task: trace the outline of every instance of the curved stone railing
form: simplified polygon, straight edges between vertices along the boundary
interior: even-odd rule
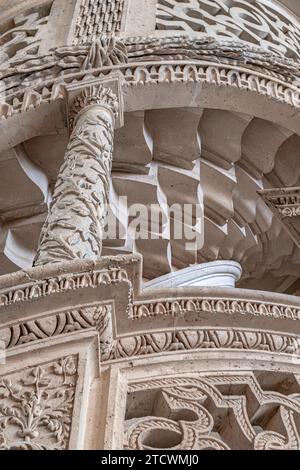
[[[300,300],[296,297],[237,289],[187,288],[141,291],[141,261],[139,257],[104,258],[96,262],[77,261],[50,266],[37,267],[0,278],[0,384],[6,391],[2,403],[20,401],[19,416],[27,416],[24,408],[30,396],[49,414],[49,423],[59,407],[60,413],[56,422],[65,430],[57,435],[55,426],[45,433],[43,420],[36,419],[35,426],[39,431],[25,441],[20,434],[21,421],[12,426],[7,419],[1,429],[1,448],[56,449],[123,449],[174,447],[172,429],[177,429],[177,443],[181,449],[224,448],[298,448],[298,431],[289,425],[299,412],[297,380],[300,360]],[[151,410],[142,406],[140,400],[153,406],[153,399],[161,395],[179,410],[192,406],[197,412],[189,422],[191,434],[197,431],[196,415],[206,413],[212,424],[193,443],[187,442],[176,418],[167,420],[160,413],[151,418]],[[270,420],[267,402],[282,411],[283,427],[274,426],[275,436],[269,435],[264,423]],[[234,433],[223,433],[222,429],[230,425],[221,412],[225,409],[231,411],[239,421]],[[241,393],[234,395],[234,384],[244,390],[249,407],[239,408]],[[38,393],[41,377],[47,378],[47,401]],[[152,433],[166,423],[159,445]],[[252,413],[251,402],[261,411],[262,422]],[[208,397],[215,403],[213,410],[209,404]],[[193,405],[202,402],[201,411]],[[99,410],[101,410],[101,427],[99,431]],[[224,421],[222,428],[216,427],[220,420]],[[63,424],[67,419],[70,424],[66,429]],[[11,385],[17,390],[12,396]],[[293,435],[285,434],[294,429]]]

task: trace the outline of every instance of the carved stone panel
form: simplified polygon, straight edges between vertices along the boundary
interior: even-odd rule
[[[106,88],[101,85],[94,85],[83,91],[74,101],[70,117],[70,125],[74,128],[68,145],[63,164],[60,170],[54,191],[51,209],[42,231],[35,265],[40,265],[75,259],[95,259],[101,254],[103,233],[107,211],[108,193],[113,151],[114,119],[118,112],[118,101],[117,97],[110,88]]]
[[[76,23],[74,44],[77,44],[91,42],[97,39],[100,34],[114,34],[120,31],[125,0],[81,0],[79,15]]]
[[[249,372],[232,374],[225,372],[221,374],[199,375],[155,379],[130,385],[127,402],[124,447],[128,449],[144,449],[227,450],[231,449],[256,450],[298,450],[300,445],[299,430],[300,396],[299,391],[299,377],[291,374],[260,372],[255,373]]]
[[[76,355],[64,357],[56,361],[42,364],[0,377],[0,450],[58,450],[67,449],[70,436],[73,409],[77,377],[77,365],[78,359]]]

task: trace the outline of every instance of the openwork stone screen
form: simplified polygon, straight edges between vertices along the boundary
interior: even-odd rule
[[[264,0],[158,0],[156,28],[160,30],[172,30],[201,33],[221,39],[242,40],[288,57],[299,58],[300,25],[296,18],[290,15],[276,3]]]
[[[299,435],[298,431],[300,406],[299,377],[291,374],[267,374],[260,372],[248,372],[235,374],[183,376],[170,378],[161,378],[130,385],[128,393],[124,448],[129,449],[183,449],[187,450],[202,449],[227,450],[231,449],[250,450],[284,450],[299,449]]]

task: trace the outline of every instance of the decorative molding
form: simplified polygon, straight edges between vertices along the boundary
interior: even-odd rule
[[[210,349],[256,351],[260,351],[291,355],[300,359],[300,336],[266,330],[260,331],[254,329],[230,328],[208,328],[190,327],[186,329],[178,328],[170,330],[166,329],[149,333],[138,333],[127,336],[114,336],[113,331],[113,318],[116,312],[112,303],[106,302],[60,312],[32,319],[22,321],[0,329],[0,337],[6,350],[12,349],[25,344],[89,329],[95,329],[99,335],[101,355],[101,362],[111,361],[155,354],[193,351]]]
[[[206,35],[220,39],[241,40],[261,47],[280,55],[299,59],[299,44],[300,28],[299,19],[275,1],[257,0],[237,0],[224,2],[216,0],[209,1],[203,0],[184,0],[158,0],[157,5],[156,29],[163,30],[177,30],[196,33],[201,36]]]
[[[198,35],[190,35],[182,34],[163,37],[154,36],[146,37],[135,37],[127,38],[125,43],[129,62],[144,62],[155,61],[159,59],[163,61],[171,60],[176,61],[182,60],[201,61],[208,61],[236,66],[246,67],[262,73],[267,73],[275,77],[285,77],[285,81],[297,83],[300,68],[298,60],[278,56],[278,55],[267,51],[263,48],[249,45],[239,41],[220,40],[209,36],[202,37]]]
[[[285,82],[295,83],[299,74],[299,65],[297,61],[276,55],[257,47],[251,47],[240,42],[220,41],[210,37],[201,38],[197,36],[183,35],[166,37],[134,37],[123,39],[112,37],[102,36],[90,44],[74,46],[66,46],[55,48],[44,55],[26,58],[10,63],[10,70],[0,68],[0,78],[4,80],[3,85],[7,85],[7,89],[12,86],[12,81],[16,80],[15,85],[23,85],[21,74],[26,74],[26,80],[29,84],[35,80],[36,73],[45,70],[48,78],[58,78],[62,73],[66,75],[69,70],[71,75],[76,71],[112,65],[123,65],[127,63],[166,61],[202,61],[225,64],[233,66],[244,66],[250,70],[271,75],[278,78],[284,78]]]
[[[169,84],[206,83],[216,86],[225,86],[238,88],[246,92],[249,91],[259,95],[268,97],[297,109],[300,108],[300,89],[281,80],[243,68],[214,63],[187,62],[169,63],[158,62],[141,65],[130,65],[119,68],[124,78],[122,87],[124,91],[129,87]],[[82,72],[77,75],[65,76],[64,82],[50,83],[45,83],[43,87],[37,86],[24,92],[19,91],[11,104],[12,96],[8,97],[9,101],[0,103],[0,118],[5,121],[16,114],[25,112],[31,109],[38,108],[41,104],[50,103],[57,100],[65,99],[65,87],[68,82],[74,82],[83,83],[86,77]],[[94,76],[100,76],[114,70],[110,68],[92,72]]]
[[[273,332],[267,330],[261,331],[237,328],[206,328],[190,327],[184,330],[179,328],[171,330],[155,331],[148,333],[139,333],[129,336],[113,337],[113,318],[115,311],[112,303],[101,303],[56,313],[33,319],[25,320],[0,329],[0,337],[6,350],[10,350],[19,346],[48,338],[54,338],[60,335],[64,335],[83,330],[94,329],[99,333],[101,356],[101,362],[111,361],[141,356],[171,352],[194,351],[204,349],[220,349],[252,351],[261,351],[293,355],[300,358],[300,336]]]
[[[284,207],[278,207],[278,211],[281,216],[284,217],[288,217],[293,218],[291,217],[296,217],[300,216],[300,203],[296,204],[291,207],[290,206]]]
[[[286,229],[292,239],[296,244],[299,249],[300,247],[300,234],[299,229],[297,226],[297,221],[293,220],[300,216],[300,187],[290,187],[286,188],[278,188],[263,190],[258,192],[271,210],[280,220]]]
[[[101,36],[100,38],[91,43],[89,50],[81,66],[81,70],[83,71],[91,69],[100,68],[106,66],[112,66],[124,64],[128,63],[128,58],[126,44],[121,40],[115,36],[111,37]]]
[[[292,218],[293,217],[298,217],[300,214],[300,187],[294,187],[290,188],[281,188],[261,191],[259,192],[263,197],[266,202],[276,210],[282,219],[286,217]]]
[[[253,372],[233,373],[228,371],[218,374],[209,373],[193,375],[183,374],[178,377],[160,378],[128,384],[127,417],[125,423],[124,447],[133,450],[145,450],[162,448],[167,449],[201,450],[206,449],[223,450],[227,449],[268,450],[298,450],[300,443],[298,424],[298,416],[300,412],[300,402],[299,383],[296,377],[291,375],[284,383],[276,373],[270,374],[266,371],[260,374],[258,379]],[[136,404],[146,393],[148,405],[143,407],[144,413],[136,415],[135,408],[131,408],[129,398],[133,397]],[[296,391],[289,392],[290,385],[296,382]],[[261,386],[265,377],[268,381],[268,385]]]
[[[67,88],[69,100],[69,126],[72,131],[63,162],[58,175],[48,216],[42,230],[34,265],[37,266],[77,259],[94,260],[100,257],[102,249],[102,243],[107,211],[108,195],[113,153],[114,132],[117,121],[120,126],[123,122],[122,96],[118,77],[112,76],[107,79],[87,83],[83,88],[72,85]],[[110,87],[111,81],[118,92],[117,96]]]
[[[74,399],[77,379],[77,356],[68,356],[53,362],[42,364],[0,377],[0,449],[5,450],[60,450],[67,449],[71,430]]]
[[[112,303],[104,303],[104,304],[85,306],[81,308],[64,311],[40,317],[37,319],[25,320],[7,327],[0,329],[0,337],[4,344],[5,349],[8,350],[19,346],[48,338],[53,338],[62,335],[68,334],[79,331],[94,328],[100,333],[104,335],[104,329],[103,325],[107,326],[107,318],[111,321],[114,308]],[[100,345],[102,345],[102,339],[100,336]],[[105,350],[105,345],[103,342],[103,347]]]
[[[74,40],[74,44],[78,44],[90,42],[95,40],[102,34],[114,34],[120,32],[121,28],[122,19],[125,0],[81,0],[79,12],[75,28]]]
[[[8,70],[9,74],[11,61],[19,63],[25,60],[31,60],[37,57],[38,52],[41,41],[41,34],[48,22],[51,8],[53,2],[50,1],[43,5],[39,8],[35,8],[35,12],[29,9],[10,20],[9,27],[0,33],[0,63],[1,65],[0,70]]]
[[[242,315],[259,316],[280,319],[300,320],[300,307],[284,305],[280,304],[250,300],[241,300],[237,298],[225,299],[204,297],[182,298],[164,300],[164,299],[152,301],[136,301],[133,306],[132,311],[132,319],[138,320],[145,317],[174,316],[183,316],[188,313],[196,313],[205,312],[213,314],[222,314],[231,315],[237,313]]]
[[[123,88],[129,85],[137,86],[148,84],[203,82],[236,87],[268,96],[296,107],[300,107],[300,89],[297,85],[300,68],[298,62],[268,53],[261,49],[247,46],[241,43],[220,42],[212,38],[201,38],[189,36],[174,36],[164,38],[152,37],[146,38],[140,37],[123,40],[111,38],[101,38],[91,45],[59,47],[42,56],[37,56],[10,64],[9,73],[7,67],[0,71],[2,102],[0,106],[0,115],[3,120],[19,112],[25,112],[38,106],[42,103],[65,98],[64,86],[70,83],[82,83],[91,78],[91,74],[84,71],[93,69],[93,77],[100,77],[118,69],[124,78]],[[43,85],[39,84],[44,75]],[[128,59],[130,65],[125,65]]]

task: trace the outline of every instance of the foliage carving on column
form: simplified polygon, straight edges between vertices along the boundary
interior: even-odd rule
[[[68,356],[57,361],[48,363],[27,369],[0,378],[0,450],[60,450],[67,449],[71,430],[73,408],[77,377],[77,356]]]
[[[113,141],[115,120],[118,114],[118,99],[111,89],[100,84],[87,87],[82,92],[74,101],[70,114],[70,122],[73,129],[63,162],[54,191],[51,207],[41,234],[35,266],[77,259],[97,259],[101,254],[103,233],[107,209],[108,193],[113,151]]]

